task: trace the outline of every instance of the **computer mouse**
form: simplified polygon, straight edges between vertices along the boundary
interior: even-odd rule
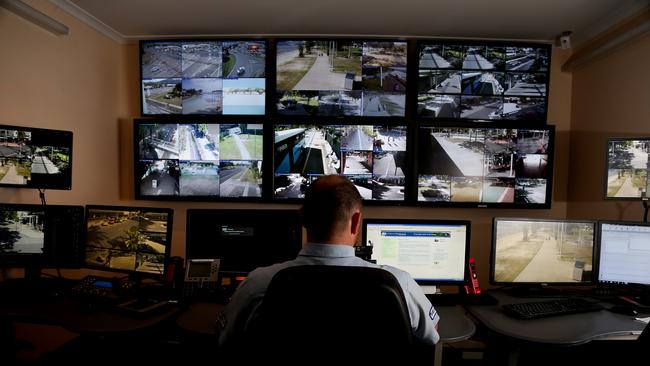
[[[609,311],[625,315],[629,315],[633,316],[638,314],[638,312],[635,308],[631,306],[619,305],[613,305],[609,310]]]

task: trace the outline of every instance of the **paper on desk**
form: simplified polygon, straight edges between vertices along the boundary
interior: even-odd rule
[[[648,324],[650,321],[650,317],[641,318],[637,317],[635,319],[644,323]]]

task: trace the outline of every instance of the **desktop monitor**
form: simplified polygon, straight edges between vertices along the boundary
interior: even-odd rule
[[[364,200],[402,202],[405,198],[405,190],[408,173],[407,144],[407,127],[403,125],[382,126],[378,125],[274,125],[274,200],[286,200],[304,198],[305,191],[312,181],[323,175],[336,174],[344,176],[353,182]]]
[[[83,251],[83,220],[84,206],[13,204],[0,204],[0,267],[9,266],[17,266],[35,270],[30,275],[38,276],[40,269],[45,267],[58,268],[81,268]]]
[[[372,248],[371,261],[381,265],[389,265],[406,271],[421,285],[464,285],[468,277],[468,264],[470,244],[470,222],[457,220],[375,219],[364,219],[362,230],[362,245]]]
[[[265,115],[266,73],[266,40],[231,40],[195,39],[193,40],[160,40],[140,42],[141,77],[141,110],[143,116],[178,114],[189,115]]]
[[[294,259],[302,247],[302,229],[299,211],[290,209],[187,209],[186,242],[186,259],[220,259],[219,272],[235,275],[246,275],[255,268]]]
[[[490,283],[501,285],[528,285],[533,286],[571,284],[591,284],[593,277],[593,256],[596,238],[595,231],[596,222],[588,220],[563,220],[528,218],[494,218],[491,257]]]
[[[301,40],[278,40],[276,45],[277,53],[277,84],[276,105],[278,114],[286,116],[358,116],[381,117],[405,117],[407,81],[407,41],[360,40],[340,39],[303,39]]]
[[[634,138],[612,138],[608,140],[607,147],[606,165],[607,173],[605,176],[605,199],[618,199],[641,200],[650,198],[648,191],[650,187],[650,180],[648,180],[648,172],[650,172],[650,159],[648,159],[650,152],[650,137],[638,137]]]
[[[134,181],[136,199],[208,200],[227,199],[258,199],[262,197],[263,135],[263,125],[258,121],[234,123],[216,123],[204,121],[175,121],[167,119],[136,119],[134,126]]]
[[[551,49],[550,45],[542,44],[500,43],[484,41],[424,41],[418,43],[419,59],[419,67],[417,115],[424,118],[463,120],[546,122],[547,112]]]
[[[650,225],[646,223],[611,221],[603,221],[598,224],[599,249],[598,254],[598,282],[605,283],[628,285],[639,285],[650,286]]]
[[[168,208],[104,206],[86,205],[86,234],[85,267],[127,273],[131,275],[145,275],[158,278],[163,278],[165,271],[165,263],[170,254],[172,233],[173,210]]]
[[[72,153],[73,133],[68,131],[45,129],[18,126],[0,125],[0,186],[9,187],[70,190],[72,179]]]
[[[488,127],[472,124],[476,127],[455,125],[446,127],[440,125],[432,126],[419,126],[417,153],[418,202],[424,205],[455,207],[544,208],[549,208],[551,204],[554,143],[554,125],[517,129]]]

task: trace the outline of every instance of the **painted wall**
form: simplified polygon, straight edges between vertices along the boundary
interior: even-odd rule
[[[589,218],[640,221],[644,215],[641,202],[604,200],[606,170],[605,166],[606,142],[609,137],[642,136],[650,137],[650,68],[648,67],[650,58],[650,34],[628,44],[603,58],[596,60],[573,72],[572,113],[570,163],[571,170],[569,195],[568,216],[574,218]]]
[[[47,191],[48,204],[107,204],[170,207],[175,209],[172,255],[182,255],[185,250],[185,209],[190,208],[242,208],[269,207],[261,204],[163,202],[133,200],[132,128],[131,122],[139,113],[138,46],[118,44],[45,1],[27,1],[27,3],[69,26],[72,32],[66,37],[56,37],[0,7],[0,45],[3,55],[0,60],[0,123],[69,130],[74,131],[73,187],[71,191]],[[456,219],[472,219],[472,255],[477,259],[482,285],[487,286],[492,216],[565,218],[567,210],[569,173],[569,155],[571,138],[571,74],[561,72],[560,67],[569,55],[568,51],[555,48],[553,52],[549,102],[549,122],[557,126],[555,173],[552,208],[548,210],[454,209],[402,207],[367,207],[364,212],[367,217],[398,217]],[[1,188],[0,202],[36,203],[38,199],[37,191]],[[288,205],[271,205],[278,208],[295,207]]]

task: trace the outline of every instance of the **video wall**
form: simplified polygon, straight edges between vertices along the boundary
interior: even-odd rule
[[[554,129],[546,125],[551,45],[517,42],[336,38],[234,39],[162,40],[140,42],[142,118],[136,119],[134,130],[134,182],[136,199],[209,200],[236,200],[270,202],[300,202],[310,184],[321,175],[338,174],[352,180],[367,203],[473,207],[549,208],[551,202],[552,168]]]

